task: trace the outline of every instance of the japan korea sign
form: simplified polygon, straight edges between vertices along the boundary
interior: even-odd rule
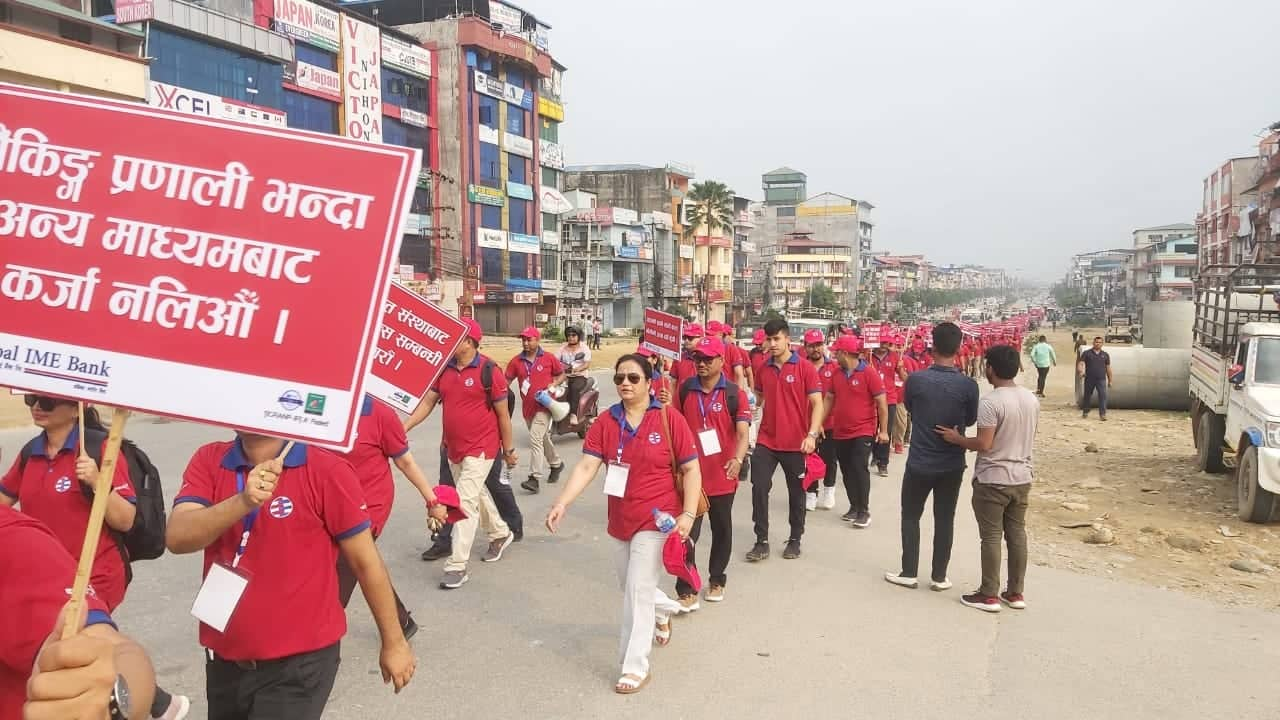
[[[385,298],[420,160],[420,151],[161,111],[138,105],[0,84],[0,317],[0,384],[344,448],[351,446]]]

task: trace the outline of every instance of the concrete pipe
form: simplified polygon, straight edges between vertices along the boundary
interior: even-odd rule
[[[1189,301],[1153,301],[1142,304],[1142,346],[1148,348],[1181,349],[1190,349],[1192,344],[1194,317],[1194,303]]]
[[[1108,409],[1138,409],[1187,410],[1189,405],[1190,350],[1136,347],[1108,347],[1114,384],[1108,391]],[[1075,384],[1075,399],[1077,406],[1083,409],[1083,379],[1077,376]],[[1096,392],[1090,405],[1097,407]]]

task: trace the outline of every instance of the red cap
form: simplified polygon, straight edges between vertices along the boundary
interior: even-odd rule
[[[445,505],[448,509],[446,522],[450,523],[454,523],[466,520],[468,516],[461,508],[460,500],[457,492],[455,488],[447,485],[437,485],[433,490],[439,503]]]
[[[847,335],[842,335],[832,344],[832,351],[844,351],[852,353],[859,353],[862,348],[862,342],[854,335],[851,334]]]
[[[638,347],[635,353],[643,357],[652,357],[657,354],[653,352],[653,351],[643,345]]]
[[[719,357],[723,355],[725,350],[724,343],[719,339],[708,335],[698,342],[693,352],[712,357]]]
[[[819,329],[811,329],[804,332],[803,340],[805,345],[816,344],[820,344],[825,342],[824,334]]]
[[[528,326],[518,335],[521,338],[541,339],[541,332],[534,326]]]
[[[723,334],[725,331],[725,327],[719,320],[711,320],[706,325],[706,333],[711,334]]]
[[[806,471],[805,476],[802,482],[805,490],[807,490],[815,485],[817,481],[825,476],[826,470],[826,464],[818,454],[816,452],[806,455]]]
[[[479,324],[474,318],[463,318],[462,321],[466,327],[466,337],[473,339],[477,344],[481,341],[483,334]]]
[[[758,329],[753,332],[752,340],[754,345],[763,345],[766,339],[766,335],[763,329]]]
[[[702,338],[705,334],[701,325],[696,323],[689,323],[684,325],[682,336],[686,338],[691,338],[695,337]]]
[[[688,583],[695,593],[700,592],[703,583],[693,562],[687,560],[686,550],[688,542],[676,532],[670,532],[666,540],[663,550],[663,562],[668,573]]]

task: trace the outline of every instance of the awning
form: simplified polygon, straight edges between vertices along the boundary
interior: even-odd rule
[[[545,186],[540,189],[540,210],[543,212],[558,215],[572,211],[574,207],[559,191],[554,188]]]

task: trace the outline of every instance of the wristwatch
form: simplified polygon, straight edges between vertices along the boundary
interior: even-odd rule
[[[811,431],[807,433],[807,436],[812,439],[817,439],[820,435],[820,433]]]
[[[132,712],[130,692],[125,678],[121,675],[117,675],[116,681],[109,702],[109,716],[111,720],[128,720]]]

